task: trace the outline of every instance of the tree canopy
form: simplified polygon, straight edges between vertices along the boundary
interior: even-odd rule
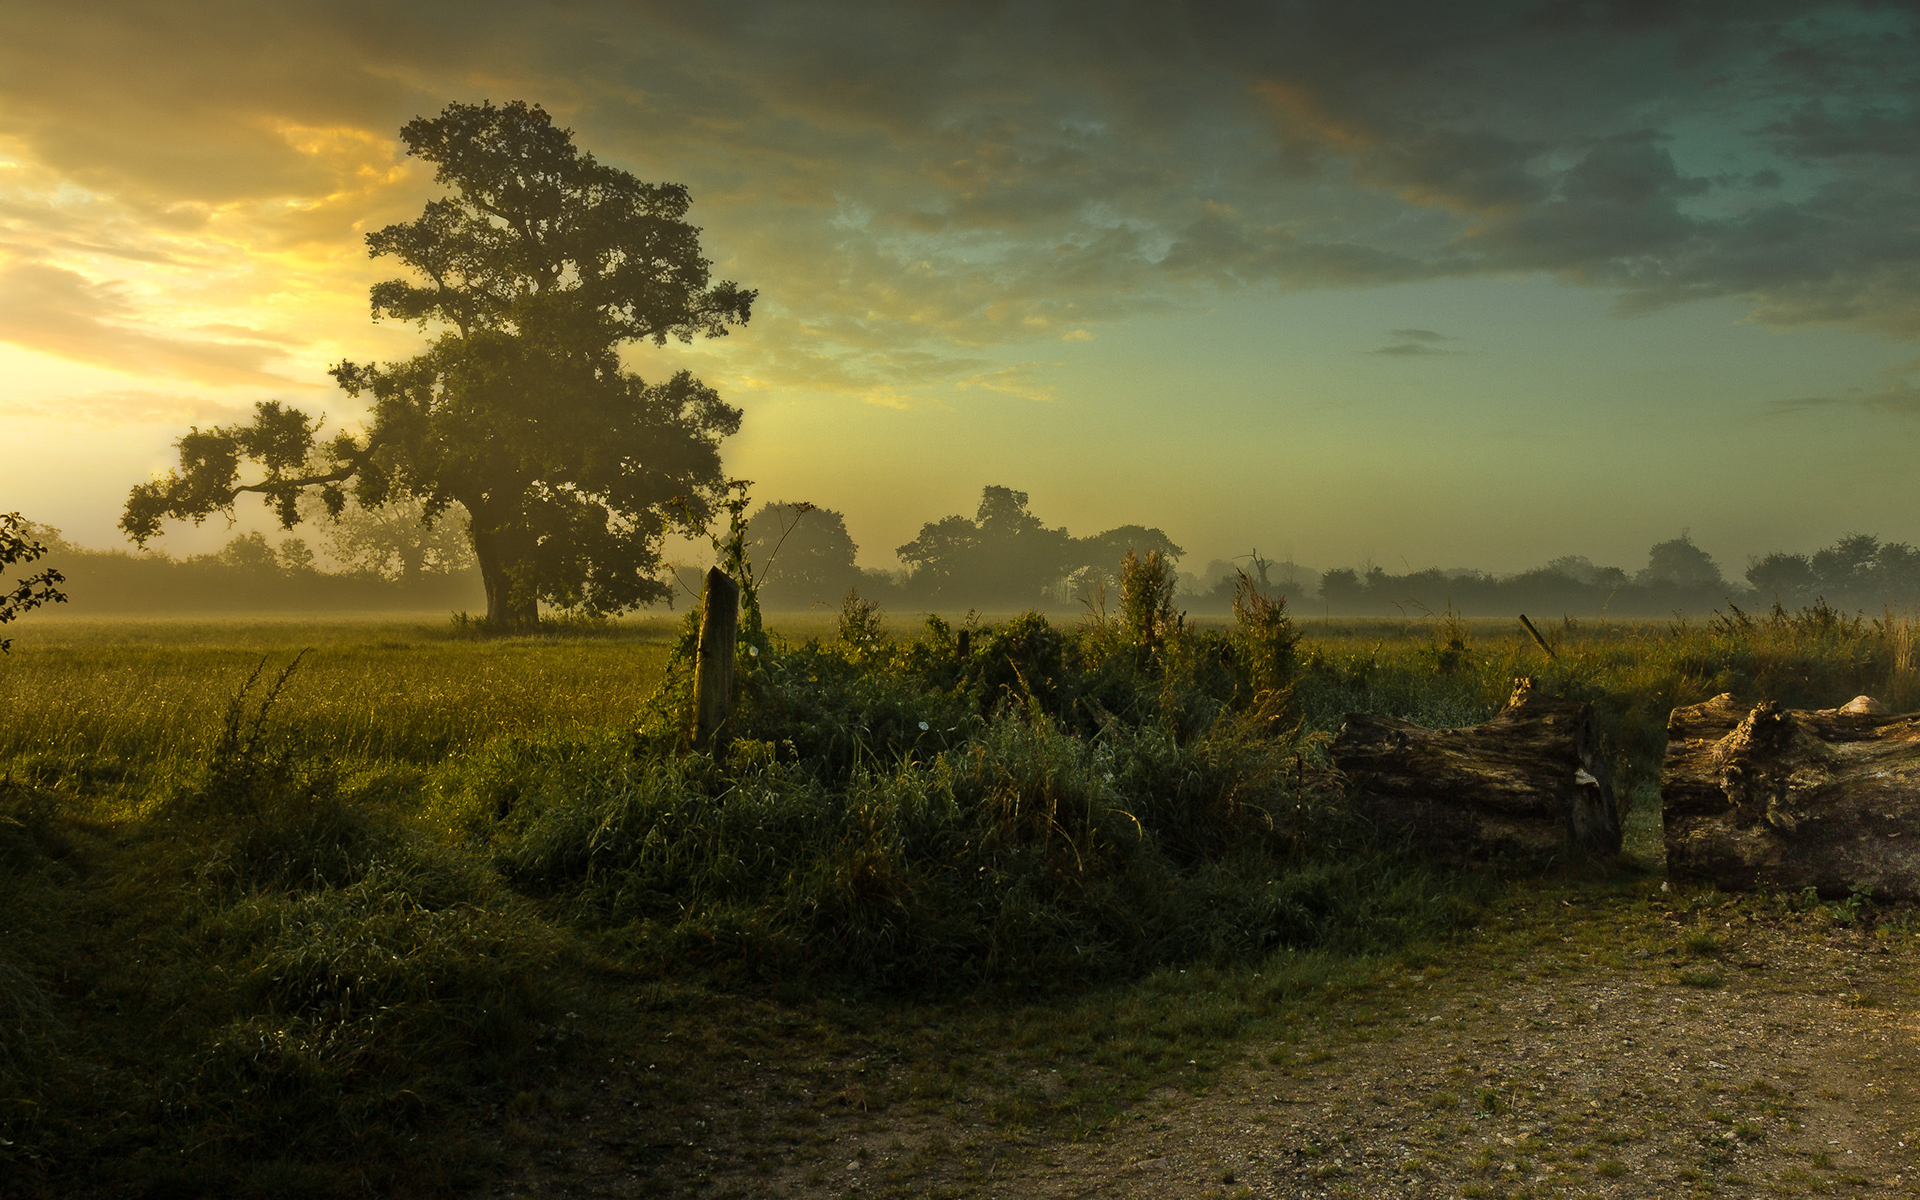
[[[988,605],[1023,607],[1036,603],[1061,589],[1075,572],[1087,572],[1089,583],[1115,579],[1121,561],[1130,549],[1143,556],[1157,550],[1170,559],[1184,553],[1160,529],[1126,525],[1088,538],[1075,538],[1064,527],[1050,528],[1029,511],[1029,494],[1005,486],[985,486],[974,519],[956,515],[925,524],[914,539],[896,550],[899,558],[910,566],[910,583],[930,600],[977,598]]]
[[[763,602],[778,606],[805,607],[822,602],[837,605],[848,590],[858,584],[862,575],[856,563],[857,547],[847,530],[843,513],[805,503],[764,504],[746,523],[746,550],[756,569]]]
[[[730,281],[713,282],[682,185],[645,183],[584,153],[537,105],[457,104],[400,130],[410,153],[430,163],[452,194],[428,203],[420,217],[367,235],[370,255],[397,259],[416,276],[377,283],[370,292],[373,317],[411,321],[438,331],[421,354],[397,364],[341,362],[330,372],[345,391],[372,404],[364,435],[342,432],[322,442],[313,418],[273,401],[259,404],[251,424],[194,429],[179,440],[180,468],[132,490],[121,525],[143,545],[170,518],[200,521],[249,492],[261,495],[288,529],[299,521],[299,497],[312,492],[336,518],[351,499],[368,509],[411,498],[428,524],[459,503],[486,588],[489,624],[516,628],[536,621],[539,602],[605,614],[666,598],[658,554],[670,500],[695,521],[710,518],[722,482],[718,443],[738,429],[742,414],[686,371],[652,384],[621,367],[617,349],[627,341],[720,336],[748,320],[755,293]]]

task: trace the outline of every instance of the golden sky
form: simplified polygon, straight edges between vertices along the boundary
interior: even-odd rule
[[[406,356],[420,331],[369,321],[366,288],[392,270],[365,257],[364,233],[415,214],[436,189],[396,140],[400,125],[454,101],[539,102],[597,156],[647,179],[687,183],[718,275],[761,290],[753,322],[723,341],[632,355],[643,374],[689,364],[748,413],[727,462],[765,497],[841,508],[867,565],[884,566],[923,521],[971,510],[984,483],[1027,490],[1040,517],[1083,534],[1128,522],[1161,526],[1199,562],[1258,549],[1311,564],[1523,568],[1569,552],[1630,568],[1683,527],[1737,575],[1749,554],[1817,547],[1850,530],[1920,543],[1920,351],[1920,16],[1891,4],[1401,3],[1144,4],[0,3],[0,505],[106,546],[127,487],[168,462],[173,437],[276,397],[350,423],[356,412],[323,374],[330,362]],[[165,539],[181,550],[226,537],[219,527]]]

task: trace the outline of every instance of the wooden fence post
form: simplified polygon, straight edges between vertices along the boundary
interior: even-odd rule
[[[701,627],[696,660],[694,745],[699,748],[721,749],[724,743],[725,726],[731,713],[733,680],[740,591],[738,584],[716,566],[707,573],[703,594]]]

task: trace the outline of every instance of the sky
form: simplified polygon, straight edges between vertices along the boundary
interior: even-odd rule
[[[1525,569],[1566,553],[1632,569],[1682,529],[1737,576],[1751,555],[1822,547],[1849,531],[1920,542],[1920,7],[1891,3],[1463,2],[1083,3],[209,2],[0,3],[0,504],[94,546],[124,545],[115,525],[129,487],[168,466],[187,427],[244,419],[259,399],[280,399],[351,428],[361,412],[325,375],[332,362],[403,359],[425,344],[420,328],[370,319],[367,289],[396,270],[366,256],[366,233],[412,217],[440,190],[397,138],[401,125],[453,102],[539,103],[598,158],[647,180],[685,183],[716,275],[760,291],[751,323],[720,340],[630,351],[644,376],[689,367],[747,413],[725,461],[763,500],[806,501],[843,511],[865,566],[888,567],[922,522],[973,510],[987,483],[1028,491],[1036,515],[1083,535],[1130,522],[1161,527],[1199,563],[1254,551],[1324,567]],[[157,542],[175,553],[215,546],[232,532],[219,520]]]

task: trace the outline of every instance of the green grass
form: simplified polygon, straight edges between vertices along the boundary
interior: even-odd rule
[[[917,1064],[904,1089],[840,1083],[849,1104],[955,1106],[988,1078],[997,1125],[1086,1134],[1161,1086],[1203,1087],[1238,1039],[1366,988],[1392,963],[1435,953],[1527,881],[1443,871],[1353,825],[1316,766],[1346,710],[1381,710],[1433,725],[1473,723],[1495,712],[1517,673],[1596,704],[1647,867],[1659,863],[1656,777],[1667,709],[1726,691],[1824,707],[1867,691],[1900,708],[1916,701],[1909,628],[1827,622],[1556,628],[1557,659],[1497,623],[1307,623],[1289,691],[1251,692],[1222,632],[1144,650],[1114,630],[984,625],[964,658],[947,631],[838,646],[820,617],[804,617],[747,668],[736,748],[721,759],[667,752],[677,733],[672,621],[617,623],[527,639],[475,640],[440,622],[26,623],[0,669],[0,1170],[43,1194],[436,1194],[467,1189],[533,1150],[536,1128],[565,1114],[569,1063],[650,1055],[677,1068],[631,1102],[639,1119],[675,1122],[735,1083],[725,1060],[756,1043],[830,1057],[877,1046]],[[308,649],[249,742],[263,691],[229,706],[263,658],[269,676]],[[1715,988],[1718,972],[1702,961],[1679,982]],[[1705,960],[1719,949],[1703,932],[1686,949]],[[1076,1062],[1056,1085],[1020,1083]]]

